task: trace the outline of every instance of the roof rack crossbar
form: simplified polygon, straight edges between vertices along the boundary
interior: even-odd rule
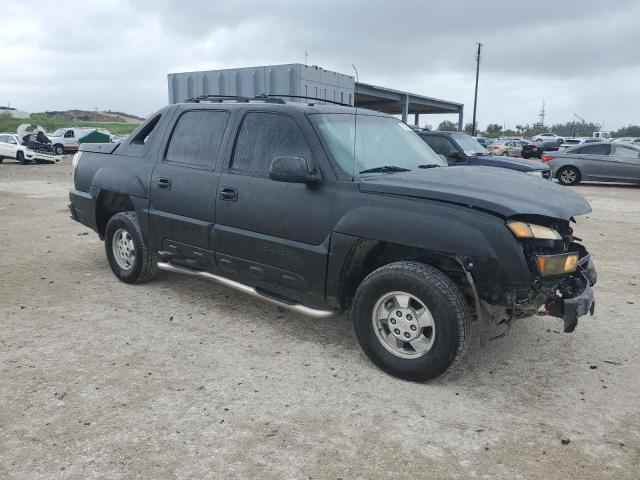
[[[306,96],[286,94],[264,94],[268,97],[278,97],[291,98],[302,99],[313,100],[319,102],[323,102],[342,106],[353,107],[353,105],[321,98]]]
[[[284,99],[290,98],[295,99],[302,99],[311,100],[317,102],[322,102],[341,106],[352,107],[352,105],[326,99],[314,97],[288,94],[268,94],[264,93],[253,97],[227,95],[221,95],[205,94],[190,98],[185,100],[185,103],[198,103],[202,101],[215,102],[233,101],[245,103],[253,101],[261,101],[269,103],[276,103],[283,104],[287,102]]]

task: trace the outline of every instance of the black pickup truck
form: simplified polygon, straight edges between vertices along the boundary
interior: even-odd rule
[[[71,217],[96,231],[105,244],[106,256],[115,276],[127,283],[148,282],[158,269],[198,276],[234,288],[295,312],[320,319],[348,311],[359,343],[371,360],[388,373],[410,380],[424,380],[441,374],[463,353],[469,341],[471,320],[482,322],[481,333],[518,318],[546,313],[563,319],[565,332],[574,330],[578,317],[593,311],[596,274],[592,260],[570,226],[575,217],[590,212],[590,206],[580,195],[543,179],[504,169],[484,167],[450,167],[407,126],[393,117],[372,111],[315,103],[287,102],[274,98],[222,100],[211,96],[161,109],[119,144],[84,144],[73,161],[74,187],[70,192]]]

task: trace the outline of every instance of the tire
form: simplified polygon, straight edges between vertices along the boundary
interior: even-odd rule
[[[509,153],[508,150],[506,150],[502,153],[502,157],[503,156],[509,157]]]
[[[557,178],[560,183],[566,186],[575,185],[579,183],[581,179],[581,175],[579,170],[575,167],[571,166],[565,166],[560,169],[557,174]]]
[[[137,216],[135,212],[121,212],[112,216],[107,224],[105,232],[105,251],[110,266],[115,275],[122,281],[126,283],[142,283],[150,281],[157,271],[157,252],[150,247],[141,229]],[[129,245],[133,244],[133,250],[129,249],[118,244],[119,239]],[[123,263],[126,259],[130,263],[128,267]],[[124,251],[128,251],[130,255],[126,257]]]
[[[27,164],[27,161],[22,151],[18,151],[16,154],[16,159],[19,163],[23,165]]]
[[[55,144],[57,145],[54,145],[53,150],[56,155],[63,155],[64,153],[64,149],[63,145],[59,144]]]
[[[424,381],[441,375],[457,360],[462,357],[470,338],[470,315],[462,295],[456,285],[444,273],[429,265],[412,261],[400,261],[380,267],[365,278],[357,290],[349,312],[359,344],[371,361],[384,371],[394,376],[410,381]],[[421,346],[417,350],[403,338],[409,335],[418,335],[416,344]],[[380,325],[379,316],[380,311],[389,312],[386,327]],[[425,316],[419,306],[427,307],[428,321],[424,321]],[[405,295],[410,296],[409,301],[396,301]],[[396,334],[401,337],[402,341],[396,341]],[[423,328],[426,323],[433,326]],[[387,301],[390,294],[394,299]],[[417,322],[417,329],[411,326]],[[409,308],[401,308],[404,303]],[[395,342],[395,349],[391,342]]]
[[[4,160],[4,157],[0,156],[0,164],[2,164]]]

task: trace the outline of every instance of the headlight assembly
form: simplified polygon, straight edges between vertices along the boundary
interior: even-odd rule
[[[515,221],[508,221],[506,225],[517,238],[524,239],[551,240],[561,240],[562,238],[560,234],[556,230],[546,227],[534,224],[530,224],[525,222]]]
[[[532,171],[527,171],[526,174],[533,176],[542,178],[543,174],[543,172],[539,170],[536,170]]]

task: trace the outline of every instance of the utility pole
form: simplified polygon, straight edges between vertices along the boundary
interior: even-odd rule
[[[472,136],[476,136],[476,118],[477,102],[478,88],[479,70],[481,55],[481,51],[482,43],[478,42],[477,46],[476,63],[476,75],[475,84],[474,105],[473,109],[472,132]]]

